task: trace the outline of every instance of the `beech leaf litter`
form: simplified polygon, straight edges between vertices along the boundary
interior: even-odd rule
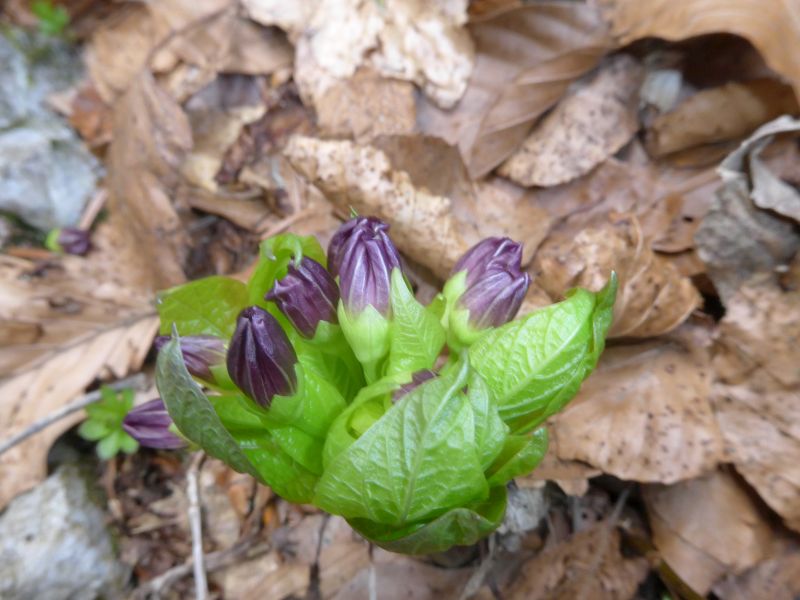
[[[192,552],[205,554],[206,597],[224,598],[443,598],[791,600],[800,596],[800,58],[800,7],[786,0],[435,0],[160,0],[156,2],[52,1],[47,13],[18,0],[0,8],[0,155],[0,509],[43,482],[67,454],[85,463],[115,539],[131,597],[193,597]],[[482,543],[430,556],[405,556],[372,547],[341,518],[285,501],[251,478],[199,453],[143,450],[101,462],[75,432],[86,412],[68,407],[103,386],[133,377],[137,405],[155,396],[153,339],[158,332],[157,297],[169,288],[212,274],[245,280],[254,269],[260,241],[283,232],[316,236],[323,247],[353,212],[386,221],[417,299],[427,305],[465,252],[483,238],[507,236],[523,245],[522,266],[532,278],[520,315],[565,299],[576,286],[599,292],[614,271],[619,282],[613,320],[599,365],[564,410],[547,421],[550,449],[538,469],[510,484],[506,522]],[[90,250],[80,257],[45,244],[50,224],[89,232]],[[63,32],[51,22],[59,8],[69,17]],[[203,532],[199,541],[192,515],[200,510]],[[44,428],[40,420],[65,412]]]

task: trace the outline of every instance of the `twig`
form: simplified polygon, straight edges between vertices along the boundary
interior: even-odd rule
[[[186,475],[187,483],[187,495],[189,504],[188,511],[192,540],[193,572],[195,584],[196,600],[207,600],[208,588],[206,574],[204,566],[204,557],[202,545],[202,533],[201,510],[199,500],[198,474],[205,455],[203,452],[198,452],[193,458]]]
[[[377,600],[377,582],[376,571],[374,561],[374,546],[371,542],[369,545],[369,560],[368,583],[368,592],[369,600]]]
[[[23,430],[0,443],[0,455],[52,424],[100,400],[102,392],[98,389],[87,394],[67,405],[35,422]],[[116,390],[127,388],[142,388],[146,380],[144,374],[139,373],[113,383],[106,386]]]
[[[497,547],[496,534],[492,534],[488,540],[488,553],[482,560],[478,567],[469,578],[460,595],[458,600],[468,600],[476,595],[478,591],[483,585],[489,572],[495,563],[496,551]]]
[[[241,540],[229,548],[204,555],[203,560],[207,572],[212,572],[228,566],[235,563],[241,559],[252,559],[267,553],[273,548],[268,542],[254,547],[255,536],[251,536]],[[160,597],[161,593],[165,591],[192,572],[194,560],[190,559],[184,563],[171,568],[157,577],[138,587],[133,593],[133,597],[137,599],[143,599],[151,596]]]

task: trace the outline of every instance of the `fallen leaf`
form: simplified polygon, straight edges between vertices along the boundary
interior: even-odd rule
[[[624,45],[642,38],[656,37],[671,40],[679,40],[711,33],[726,32],[746,38],[759,50],[767,64],[790,81],[800,97],[800,61],[795,53],[787,52],[786,48],[800,44],[800,22],[797,18],[796,5],[778,0],[754,3],[747,0],[657,0],[645,3],[634,0],[598,0],[603,12],[620,44]]]
[[[719,189],[709,212],[703,219],[695,235],[698,256],[708,265],[708,272],[724,304],[741,285],[758,273],[770,272],[787,264],[800,248],[800,237],[794,224],[768,210],[761,210],[753,200],[771,208],[779,205],[788,210],[800,201],[800,195],[768,171],[758,160],[758,154],[774,133],[797,130],[797,122],[786,116],[760,128],[721,164],[719,171],[724,183]],[[749,176],[745,160],[749,156],[751,172],[754,166],[759,176]],[[796,196],[793,200],[784,193]]]
[[[285,154],[294,167],[323,193],[333,204],[346,213],[352,205],[359,213],[378,216],[393,225],[392,236],[398,247],[416,261],[427,266],[444,278],[458,258],[472,245],[461,236],[459,224],[453,214],[453,202],[448,198],[434,193],[424,188],[416,189],[408,172],[394,169],[385,153],[371,146],[361,146],[348,141],[325,141],[308,137],[294,136],[285,149]]]
[[[137,266],[142,270],[141,279],[148,282],[151,290],[169,287],[183,282],[185,278],[182,267],[187,249],[186,234],[168,195],[176,184],[176,171],[185,153],[192,145],[191,130],[186,116],[179,105],[158,86],[150,74],[142,73],[117,102],[114,108],[114,137],[109,152],[109,208],[128,224],[119,234],[127,237],[130,244],[141,248],[142,259]]]
[[[551,436],[546,455],[533,472],[525,476],[515,478],[515,483],[520,487],[529,487],[542,486],[547,481],[552,481],[558,485],[566,495],[581,497],[589,491],[589,479],[602,474],[601,470],[590,466],[580,461],[564,460],[558,458],[559,453],[556,444],[556,440]]]
[[[722,455],[722,441],[709,400],[711,388],[711,370],[707,354],[696,340],[683,341],[673,337],[606,349],[595,372],[583,385],[577,396],[551,423],[553,443],[559,459],[580,461],[622,479],[644,482],[672,483],[700,475],[715,467]]]
[[[416,114],[413,85],[406,81],[382,77],[373,70],[361,68],[352,77],[335,83],[315,104],[320,130],[324,135],[332,137],[350,137],[358,141],[368,141],[378,135],[409,134],[413,132],[416,126]]]
[[[520,147],[501,166],[498,172],[524,186],[550,186],[560,184],[582,176],[607,159],[628,143],[638,129],[638,89],[642,83],[643,70],[634,59],[626,55],[618,55],[601,65],[592,80],[565,96],[550,114],[544,117],[528,136]]]
[[[648,337],[665,333],[679,326],[700,304],[701,298],[689,279],[680,275],[676,268],[665,259],[653,253],[643,235],[637,219],[633,215],[613,214],[607,219],[599,219],[577,233],[569,227],[553,232],[537,251],[532,268],[538,282],[552,297],[561,297],[568,289],[579,286],[598,291],[605,283],[613,269],[619,277],[619,290],[614,311],[614,319],[609,335],[613,337]]]
[[[417,0],[386,0],[385,4],[358,0],[322,0],[307,17],[303,31],[296,42],[295,78],[302,94],[316,104],[336,81],[351,77],[360,66],[373,66],[381,75],[415,82],[437,104],[444,107],[452,107],[463,96],[474,62],[473,43],[465,29],[467,1],[463,0],[450,0],[434,3]],[[276,15],[268,7],[264,12],[270,22]],[[251,14],[257,17],[260,13],[251,7]]]
[[[40,329],[32,341],[3,338],[0,349],[0,438],[6,440],[38,420],[77,398],[95,379],[121,378],[141,367],[159,323],[146,291],[131,287],[126,268],[128,263],[117,251],[119,242],[111,224],[106,223],[92,236],[95,248],[88,258],[65,257],[37,276],[35,266],[27,261],[5,257],[0,258],[0,322],[12,324],[38,324]],[[81,413],[75,413],[20,443],[0,456],[0,467],[4,474],[4,484],[0,493],[0,509],[21,492],[31,488],[47,476],[47,453],[54,440],[81,418]]]
[[[644,487],[643,493],[656,547],[674,571],[699,594],[706,595],[716,580],[729,573],[739,573],[758,563],[768,555],[773,541],[772,531],[757,505],[732,475],[724,471],[717,471],[702,477],[668,486],[654,485]]]
[[[424,102],[418,106],[420,127],[424,133],[441,137],[460,148],[471,175],[476,178],[486,174],[510,156],[525,138],[532,124],[564,94],[571,83],[591,70],[613,46],[599,12],[593,7],[580,3],[556,2],[538,2],[522,7],[516,7],[472,23],[469,28],[477,49],[475,68],[464,96],[454,109],[446,112]]]
[[[800,594],[800,551],[796,544],[790,544],[781,554],[763,561],[738,576],[729,576],[714,587],[714,594],[723,600],[749,600],[760,597],[772,600],[795,600]]]
[[[792,87],[772,79],[761,79],[751,81],[731,82],[719,87],[702,90],[681,103],[671,111],[657,117],[648,131],[648,150],[657,157],[705,144],[711,144],[738,139],[750,133],[764,123],[787,113],[797,113],[799,109]]]
[[[316,8],[316,3],[303,1],[293,2],[285,2],[285,0],[242,0],[241,3],[246,13],[255,21],[265,25],[275,25],[288,33],[294,41],[310,20]]]
[[[519,575],[503,593],[503,598],[524,600],[566,600],[576,598],[589,598],[625,600],[634,597],[636,590],[648,573],[648,564],[644,558],[625,558],[620,551],[620,533],[615,527],[604,521],[575,534],[565,541],[545,551],[523,564]]]

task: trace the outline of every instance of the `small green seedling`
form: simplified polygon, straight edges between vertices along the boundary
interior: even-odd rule
[[[70,21],[70,16],[66,9],[62,6],[53,4],[52,0],[35,0],[31,5],[31,11],[39,20],[39,30],[42,34],[52,36],[59,36],[63,34]]]
[[[104,386],[101,390],[101,399],[98,403],[90,405],[86,409],[89,418],[79,427],[78,434],[86,440],[97,442],[96,449],[98,456],[104,460],[109,460],[115,456],[121,451],[127,454],[131,454],[137,451],[139,446],[138,442],[123,429],[123,420],[134,405],[134,394],[132,389],[124,389],[119,392]]]

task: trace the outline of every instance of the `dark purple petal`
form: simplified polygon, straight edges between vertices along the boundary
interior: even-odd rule
[[[236,328],[228,348],[227,365],[229,374],[234,383],[247,395],[261,406],[268,408],[274,395],[292,395],[296,391],[297,381],[295,370],[297,359],[294,349],[277,320],[265,310],[256,306],[243,309],[238,317]]]
[[[57,240],[58,244],[65,253],[82,256],[86,254],[91,247],[89,232],[82,229],[70,227],[64,227],[59,232]]]
[[[392,401],[396,402],[426,381],[434,378],[438,375],[432,370],[425,369],[413,373],[411,381],[403,385],[392,394]]]
[[[186,442],[169,429],[172,424],[172,421],[161,398],[156,398],[133,408],[125,417],[122,424],[123,428],[128,434],[139,442],[142,446],[160,449],[177,449],[187,446]]]
[[[388,234],[388,225],[375,218],[358,217],[354,226],[347,230],[345,241],[335,240],[339,245],[334,248],[334,252],[329,248],[329,258],[333,263],[339,276],[342,301],[348,312],[358,313],[371,304],[382,315],[388,314],[391,286],[391,273],[394,268],[400,268],[400,257]]]
[[[320,263],[303,256],[298,267],[290,263],[286,276],[276,282],[272,290],[267,294],[266,299],[273,301],[299,332],[306,338],[313,338],[319,321],[337,322],[337,306],[339,298],[339,290],[333,278]]]
[[[458,261],[452,271],[453,275],[463,270],[467,270],[466,286],[470,288],[487,270],[497,267],[509,269],[519,269],[522,256],[522,245],[506,237],[494,237],[484,239],[466,252]]]
[[[457,302],[469,310],[469,323],[477,329],[499,326],[513,319],[520,307],[531,281],[530,275],[521,270],[522,245],[507,238],[486,238],[474,246],[456,263],[453,274],[466,270],[466,289]]]
[[[191,375],[213,383],[214,379],[210,367],[223,363],[225,358],[224,342],[221,338],[209,335],[196,335],[180,337],[181,352],[186,368]],[[170,336],[157,336],[154,341],[154,346],[158,352],[170,340]]]

